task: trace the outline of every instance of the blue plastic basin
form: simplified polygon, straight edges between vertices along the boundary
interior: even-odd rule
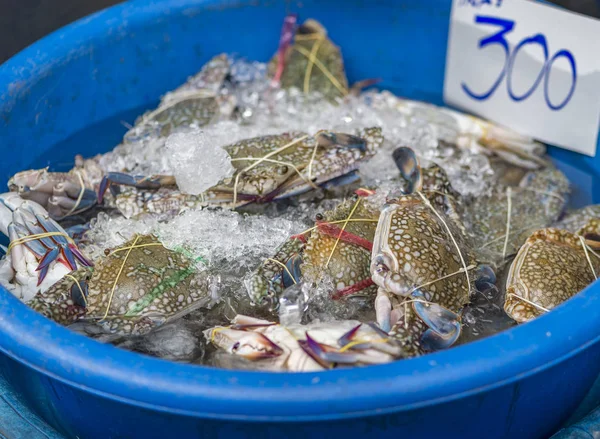
[[[358,437],[543,438],[555,431],[577,406],[600,371],[600,284],[596,283],[554,311],[532,322],[481,341],[423,357],[380,366],[304,374],[240,372],[177,364],[134,354],[82,337],[36,314],[4,290],[0,291],[0,370],[42,417],[69,437],[98,438],[242,437],[261,434],[267,437]],[[0,180],[21,169],[62,160],[76,152],[90,153],[111,148],[124,132],[120,124],[107,124],[114,116],[154,105],[161,94],[177,86],[213,55],[222,52],[236,52],[252,59],[267,60],[275,51],[284,13],[299,12],[301,20],[310,16],[321,20],[343,50],[350,80],[382,76],[384,87],[407,97],[441,103],[450,1],[370,1],[346,0],[258,1],[140,0],[114,7],[70,25],[33,45],[0,67],[0,133],[1,142]],[[599,188],[593,185],[594,174],[600,172],[600,160],[552,149],[578,184],[578,198],[597,201]],[[92,138],[74,135],[91,126],[101,127]],[[57,151],[56,144],[70,145]]]

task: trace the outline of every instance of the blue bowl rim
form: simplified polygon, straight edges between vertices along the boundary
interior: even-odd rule
[[[502,386],[545,370],[579,353],[600,340],[600,306],[597,302],[600,284],[596,282],[567,302],[534,321],[478,341],[426,356],[367,368],[339,369],[315,373],[275,373],[225,370],[195,365],[178,364],[122,350],[82,336],[56,324],[34,312],[4,289],[0,288],[0,352],[42,374],[73,387],[102,397],[159,411],[200,417],[252,421],[289,421],[339,419],[401,411],[449,401]],[[52,68],[53,64],[67,59],[69,46],[63,43],[74,39],[83,44],[93,42],[107,25],[117,23],[130,29],[156,19],[165,13],[180,13],[191,6],[227,8],[252,1],[182,0],[155,3],[150,0],[137,0],[114,6],[77,21],[36,42],[0,66],[0,108],[10,106],[11,90]]]

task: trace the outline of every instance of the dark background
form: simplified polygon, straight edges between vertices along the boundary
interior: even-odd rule
[[[0,63],[30,44],[56,29],[100,9],[119,3],[121,0],[0,0]],[[571,9],[591,16],[600,17],[600,0],[552,0],[553,3],[560,4]]]

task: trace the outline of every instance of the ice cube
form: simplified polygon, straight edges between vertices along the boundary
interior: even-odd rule
[[[279,300],[279,320],[281,325],[287,326],[295,324],[300,324],[303,316],[305,304],[305,293],[303,289],[304,284],[298,283],[286,289],[282,294]]]
[[[186,132],[177,132],[170,135],[166,141],[166,153],[170,156],[172,172],[176,179],[178,187],[184,192],[196,195],[203,193],[223,179],[232,176],[235,170],[231,163],[231,158],[219,143],[215,142],[200,130],[193,130]]]

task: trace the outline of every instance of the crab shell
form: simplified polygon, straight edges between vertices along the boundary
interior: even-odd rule
[[[177,190],[163,188],[151,191],[127,189],[116,197],[116,205],[126,217],[135,217],[149,213],[161,215],[175,215],[188,208],[196,208],[210,206],[229,208],[236,208],[252,202],[267,202],[297,195],[352,173],[357,169],[360,163],[371,158],[383,143],[381,128],[373,127],[357,131],[355,136],[340,133],[320,132],[313,136],[295,132],[246,139],[224,147],[232,158],[232,163],[236,169],[236,174],[232,177],[224,179],[218,184],[201,195],[190,195]],[[359,145],[348,145],[347,142],[359,142]]]
[[[356,200],[346,200],[333,211],[325,214],[323,219],[311,233],[306,245],[303,256],[302,275],[310,282],[317,282],[326,273],[333,278],[337,296],[344,296],[357,294],[364,295],[375,295],[376,287],[371,284],[365,288],[359,288],[370,280],[369,266],[372,253],[366,244],[373,242],[377,223],[379,216],[379,210],[361,198]],[[365,245],[338,239],[339,235],[344,223],[334,223],[331,232],[325,229],[329,223],[347,219],[354,220],[345,224],[344,231],[356,237],[361,238]],[[351,218],[350,213],[356,204],[356,208]]]
[[[320,93],[329,100],[334,101],[345,96],[348,92],[348,83],[345,72],[343,60],[340,49],[327,38],[327,31],[319,22],[309,19],[298,28],[294,42],[285,52],[284,68],[279,81],[282,88],[290,88],[294,87],[302,90],[306,93],[313,92]],[[269,74],[273,77],[277,70],[279,61],[279,54],[276,54],[269,64]],[[312,52],[319,63],[311,63],[310,58]]]
[[[465,222],[473,240],[474,246],[478,252],[478,258],[494,265],[499,265],[504,263],[506,257],[515,254],[531,233],[538,229],[549,226],[557,220],[565,208],[570,190],[569,183],[564,174],[555,168],[549,167],[542,170],[529,172],[521,180],[518,187],[509,187],[501,186],[492,194],[473,201],[465,210]]]
[[[37,296],[31,306],[53,320],[63,324],[71,323],[84,313],[86,319],[97,321],[109,332],[128,334],[140,334],[170,319],[174,319],[209,303],[210,299],[205,277],[197,274],[195,263],[181,252],[166,249],[154,236],[148,235],[135,238],[118,248],[110,251],[109,255],[97,262],[94,269],[80,269],[72,273],[45,293]],[[76,300],[73,295],[81,296],[83,291],[87,292],[84,300]],[[72,307],[84,306],[84,311],[73,312]]]
[[[199,72],[178,88],[166,94],[161,101],[159,107],[139,117],[134,127],[125,134],[124,139],[126,143],[150,136],[166,137],[179,127],[204,126],[222,118],[228,118],[233,112],[236,106],[235,96],[219,93],[231,68],[231,62],[226,53],[216,56],[203,66]]]
[[[449,309],[457,311],[469,301],[470,293],[465,272],[440,280],[435,280],[463,269],[459,251],[451,240],[445,227],[429,205],[425,204],[416,194],[401,198],[384,208],[378,222],[373,248],[371,267],[372,278],[375,283],[386,291],[399,296],[407,297],[413,288],[427,284],[426,300],[438,303]],[[460,252],[468,265],[474,262],[457,229],[446,216],[445,223],[450,227],[459,245]]]
[[[545,313],[575,295],[595,280],[600,271],[600,260],[582,241],[584,235],[576,235],[567,231],[554,228],[546,228],[534,232],[520,249],[509,270],[507,281],[507,290],[504,308],[508,315],[520,323],[528,321]],[[598,222],[594,225],[598,228]]]

